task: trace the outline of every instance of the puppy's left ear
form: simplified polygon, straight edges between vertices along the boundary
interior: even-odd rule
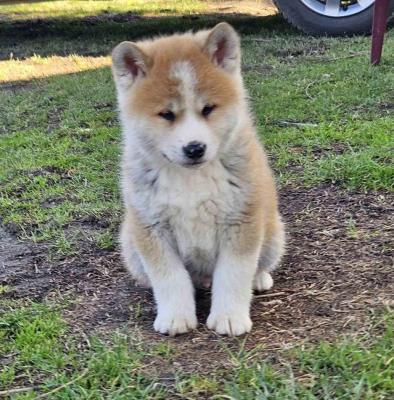
[[[222,68],[228,72],[232,73],[238,70],[240,63],[240,40],[238,35],[232,26],[227,23],[223,22],[216,25],[209,34],[203,48],[204,51],[209,57],[214,64]]]

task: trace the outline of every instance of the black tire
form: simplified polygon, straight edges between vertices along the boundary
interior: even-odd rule
[[[358,13],[345,17],[331,17],[322,15],[309,8],[299,0],[273,0],[279,10],[290,23],[305,33],[313,35],[327,35],[334,36],[360,34],[367,34],[371,32],[373,13],[373,4],[369,7]],[[394,1],[392,0],[390,4],[390,15],[394,12]]]

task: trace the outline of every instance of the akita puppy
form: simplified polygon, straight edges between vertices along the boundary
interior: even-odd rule
[[[122,184],[125,213],[121,231],[122,254],[127,267],[138,283],[152,287],[157,306],[157,314],[153,329],[173,336],[197,328],[196,309],[193,284],[206,283],[212,276],[212,305],[206,325],[220,334],[240,335],[251,330],[250,307],[253,290],[268,290],[273,283],[270,273],[277,264],[284,250],[284,230],[278,210],[275,183],[264,151],[256,136],[256,132],[250,115],[240,71],[240,40],[234,29],[226,23],[220,23],[211,30],[175,35],[137,42],[122,42],[113,51],[113,74],[115,79],[124,138],[122,173]]]

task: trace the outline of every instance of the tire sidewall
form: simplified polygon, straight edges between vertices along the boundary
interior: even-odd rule
[[[340,17],[336,18],[322,15],[310,9],[300,0],[276,0],[275,2],[280,11],[293,23],[298,27],[308,33],[324,35],[337,35],[361,33],[369,33],[371,30],[373,14],[373,4],[361,12],[356,14],[345,17]],[[393,4],[391,4],[389,8],[393,9]]]

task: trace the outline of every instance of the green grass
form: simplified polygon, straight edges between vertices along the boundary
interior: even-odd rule
[[[114,107],[115,101],[110,73],[106,68],[82,74],[63,76],[48,80],[45,85],[35,84],[33,89],[27,92],[23,91],[14,95],[10,93],[3,94],[3,107],[8,111],[4,114],[6,119],[0,145],[1,152],[9,155],[0,160],[0,171],[1,191],[0,208],[4,223],[14,222],[21,227],[21,236],[31,238],[35,240],[62,239],[59,235],[66,228],[70,227],[69,232],[64,233],[66,239],[75,233],[70,225],[81,223],[87,219],[96,221],[100,224],[113,224],[111,220],[116,221],[120,208],[117,179],[119,159],[119,134]],[[100,241],[104,246],[109,247],[110,238],[102,236]],[[98,89],[95,84],[98,78],[102,83]],[[23,114],[30,117],[20,118]]]
[[[308,186],[319,184],[335,183],[343,187],[367,190],[393,190],[394,166],[393,154],[394,142],[393,92],[394,82],[394,37],[389,33],[385,47],[385,56],[381,66],[374,68],[368,64],[369,38],[317,39],[303,37],[285,30],[282,35],[278,34],[259,42],[260,35],[244,36],[243,42],[245,81],[249,91],[258,129],[270,155],[281,184],[300,184]],[[105,67],[69,74],[61,69],[66,68],[68,57],[49,59],[51,75],[54,70],[61,74],[27,82],[15,90],[3,90],[0,94],[0,110],[2,117],[0,152],[5,155],[0,159],[0,212],[3,222],[17,227],[20,237],[40,241],[52,240],[59,252],[68,253],[74,248],[73,244],[84,238],[99,248],[111,248],[114,244],[114,233],[119,222],[120,206],[118,187],[118,175],[120,132],[116,110],[115,90],[109,68]],[[13,70],[30,61],[0,61],[0,77],[2,68]],[[91,225],[94,232],[80,230],[80,225],[86,221],[94,221]],[[43,62],[41,58],[34,65],[41,75]],[[80,58],[81,70],[90,67]],[[29,68],[29,75],[36,73]]]
[[[369,38],[343,39],[308,39],[307,44],[302,44],[299,38],[275,38],[272,43],[248,42],[245,63],[249,70],[246,78],[261,134],[285,182],[298,181],[308,185],[330,182],[334,182],[346,187],[378,190],[379,189],[393,190],[394,166],[393,154],[394,142],[393,135],[394,129],[393,114],[394,94],[392,89],[394,81],[393,66],[393,38],[389,35],[386,45],[386,59],[378,69],[368,65]],[[294,172],[286,168],[289,164],[300,167]],[[295,58],[285,56],[289,54],[297,54]],[[258,73],[268,67],[268,72]]]
[[[195,0],[185,0],[168,2],[164,0],[149,1],[141,0],[135,0],[131,1],[121,0],[104,1],[96,0],[92,1],[86,0],[71,1],[67,0],[56,1],[18,2],[11,4],[0,5],[1,12],[4,13],[6,20],[15,20],[40,18],[86,17],[91,15],[115,13],[121,13],[132,12],[139,15],[187,14],[198,12],[206,9],[206,5],[203,1]]]
[[[26,392],[13,395],[12,399],[34,399],[36,395],[46,393],[53,399],[166,399],[172,396],[183,398],[242,399],[350,399],[387,399],[394,394],[394,359],[388,350],[394,347],[393,318],[389,314],[378,317],[370,330],[363,335],[353,338],[340,338],[334,343],[323,342],[319,344],[280,352],[275,362],[269,358],[259,359],[259,348],[246,352],[241,341],[237,351],[222,346],[232,368],[204,374],[191,374],[180,371],[170,377],[170,385],[160,378],[160,369],[169,369],[178,356],[176,349],[165,341],[151,347],[142,341],[138,331],[118,331],[106,339],[96,336],[85,338],[83,344],[80,338],[68,334],[69,328],[61,316],[61,310],[50,305],[28,303],[24,305],[2,301],[3,312],[0,317],[0,360],[6,360],[0,374],[0,387],[5,391],[17,388],[25,388]],[[146,362],[153,359],[162,363]]]
[[[375,190],[384,189],[392,191],[394,189],[393,182],[394,173],[393,140],[390,132],[393,128],[393,117],[382,116],[376,120],[368,121],[357,119],[338,124],[324,122],[315,127],[306,127],[302,129],[275,129],[266,136],[266,144],[273,155],[280,172],[285,182],[299,181],[309,186],[318,184],[333,183],[349,188],[370,189]],[[290,163],[300,167],[297,172],[287,171],[286,166]]]
[[[147,353],[135,336],[118,333],[106,342],[94,337],[89,339],[89,344],[81,348],[81,342],[75,337],[67,339],[67,326],[61,318],[59,311],[43,304],[31,303],[22,306],[8,303],[8,307],[4,304],[5,311],[0,318],[0,335],[1,341],[0,358],[7,361],[0,374],[0,386],[5,390],[14,386],[18,380],[23,380],[25,387],[34,387],[20,395],[14,395],[14,399],[35,399],[34,392],[49,391],[52,399],[99,399],[105,398],[127,399],[131,398],[140,399],[144,398],[161,399],[163,391],[155,386],[151,377],[143,372],[142,362]]]
[[[54,56],[85,55],[89,56],[108,55],[110,49],[123,40],[137,39],[142,37],[210,27],[219,22],[227,20],[243,33],[257,33],[270,36],[277,31],[290,30],[283,20],[275,16],[264,17],[253,15],[250,2],[244,9],[241,2],[223,5],[222,1],[129,1],[125,2],[115,1],[82,1],[61,1],[32,3],[20,2],[16,4],[0,5],[0,35],[3,39],[0,43],[0,60],[32,59],[36,56],[47,57]],[[119,12],[113,19],[113,13],[104,11],[107,7],[117,8]],[[9,74],[14,72],[12,68],[4,68]],[[258,14],[261,10],[257,2],[255,9]],[[67,3],[67,7],[62,9],[62,3]],[[271,9],[269,13],[275,13],[275,9]],[[222,8],[229,14],[223,14]],[[18,8],[23,11],[15,13]],[[183,15],[180,19],[179,14],[182,11]],[[82,13],[77,10],[84,9]],[[29,61],[25,67],[29,67]]]
[[[236,367],[230,381],[225,384],[227,393],[234,399],[294,399],[389,399],[394,393],[394,360],[391,353],[386,351],[394,345],[393,320],[392,313],[386,315],[370,330],[361,336],[350,338],[343,337],[332,343],[323,341],[316,345],[310,345],[304,348],[298,347],[290,351],[284,352],[279,356],[279,363],[248,361],[248,354],[240,353],[236,359]]]
[[[107,17],[111,12],[125,12],[125,2],[59,2],[1,5],[0,14],[6,15],[0,28],[0,116],[0,223],[12,228],[23,239],[45,242],[57,254],[79,253],[86,244],[95,249],[113,250],[121,211],[118,184],[120,131],[117,119],[115,92],[109,67],[108,51],[118,42],[153,34],[210,26],[224,18],[217,15],[182,18],[171,14],[207,11],[207,3],[198,1],[174,2],[163,12],[161,2],[128,2],[127,7],[156,18],[116,22]],[[126,327],[109,335],[78,336],[63,317],[64,305],[0,300],[0,390],[28,389],[12,395],[11,399],[35,399],[39,393],[51,399],[166,399],[170,398],[255,399],[388,399],[394,396],[392,311],[383,317],[364,335],[340,338],[334,343],[323,342],[278,353],[266,359],[260,347],[251,352],[245,351],[241,341],[231,349],[223,348],[231,368],[197,374],[174,370],[179,354],[178,348],[166,339],[150,345],[134,328]],[[393,191],[394,105],[394,38],[392,31],[387,35],[382,65],[374,69],[368,64],[369,38],[309,38],[297,33],[277,17],[227,16],[243,35],[243,69],[259,134],[266,146],[281,185],[313,186],[333,183],[345,189]],[[364,234],[350,218],[346,228],[353,237]],[[97,24],[88,24],[80,18],[99,13],[102,17]],[[51,20],[38,23],[20,22],[35,17]],[[10,287],[1,285],[0,295],[6,295]],[[161,377],[162,369],[172,372]]]

